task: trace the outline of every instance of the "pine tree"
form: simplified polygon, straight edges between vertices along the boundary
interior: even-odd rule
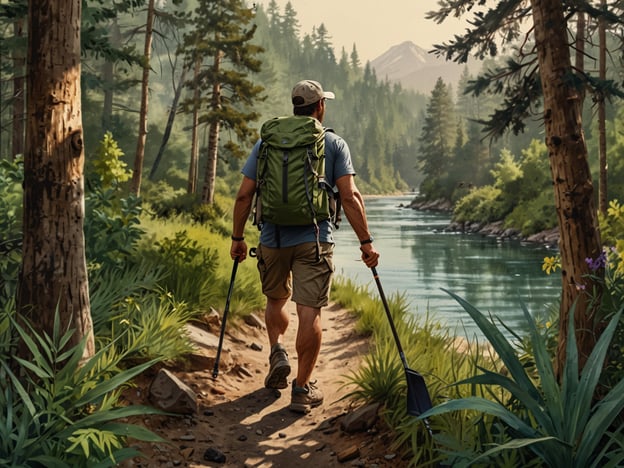
[[[256,28],[251,23],[255,13],[241,0],[229,0],[222,2],[214,2],[207,0],[200,0],[193,20],[194,30],[185,37],[185,44],[187,49],[187,65],[199,61],[200,69],[190,84],[192,89],[200,92],[197,100],[192,98],[183,103],[189,112],[198,111],[198,125],[207,127],[209,131],[206,168],[202,192],[202,203],[213,204],[218,157],[220,152],[236,157],[242,156],[243,152],[239,145],[250,141],[257,135],[249,124],[257,119],[258,115],[253,109],[254,101],[260,99],[263,88],[253,83],[248,77],[249,73],[259,71],[261,63],[257,57],[263,49],[251,43]],[[220,145],[218,140],[223,130],[231,130],[234,135],[227,143]]]
[[[450,93],[447,86],[442,79],[438,78],[427,105],[426,114],[420,139],[420,152],[419,159],[425,179],[421,185],[420,193],[428,199],[443,198],[449,198],[450,194],[449,188],[445,186],[445,183],[452,158],[453,142],[455,138],[456,128],[454,107]]]

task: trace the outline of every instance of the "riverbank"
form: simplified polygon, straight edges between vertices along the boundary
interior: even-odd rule
[[[444,232],[455,232],[477,234],[488,237],[493,237],[500,240],[516,240],[524,242],[538,243],[546,246],[550,248],[557,248],[559,241],[559,231],[558,227],[546,230],[524,237],[519,229],[513,228],[505,227],[503,221],[498,221],[489,223],[473,222],[456,222],[452,221],[444,230]],[[426,201],[414,200],[409,204],[405,206],[412,209],[424,211],[435,211],[452,213],[453,207],[450,201],[442,200]]]

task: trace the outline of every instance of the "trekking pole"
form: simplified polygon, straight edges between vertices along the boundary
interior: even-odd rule
[[[218,370],[220,358],[224,337],[226,325],[227,316],[229,309],[230,301],[233,289],[234,281],[239,261],[238,255],[234,260],[231,277],[225,307],[223,314],[222,323],[218,347],[212,376],[215,380],[218,375]]]
[[[377,271],[375,267],[371,267],[371,269],[392,333],[404,370],[407,382],[407,413],[412,416],[418,416],[433,407],[426,384],[421,374],[414,370],[409,368],[390,310],[389,305],[383,290]],[[426,418],[423,421],[430,435],[432,435],[432,431]]]

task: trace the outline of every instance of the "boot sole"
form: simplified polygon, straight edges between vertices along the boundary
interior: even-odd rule
[[[265,380],[265,387],[272,389],[283,389],[288,387],[288,383],[287,378],[291,371],[291,366],[287,363],[280,366],[274,368],[267,376]]]

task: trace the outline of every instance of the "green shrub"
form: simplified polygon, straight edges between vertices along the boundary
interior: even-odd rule
[[[140,228],[140,216],[142,212],[141,200],[133,195],[121,199],[119,189],[115,188],[103,189],[99,183],[93,182],[85,197],[86,213],[84,227],[86,254],[90,269],[97,268],[115,268],[122,267],[136,252],[136,248],[145,231]]]
[[[73,331],[61,331],[57,313],[52,335],[40,334],[31,329],[27,332],[15,322],[5,310],[0,321],[3,325],[0,355],[0,421],[0,466],[111,467],[124,460],[141,454],[131,447],[129,439],[168,443],[157,435],[141,427],[126,423],[125,418],[163,413],[153,408],[138,405],[118,406],[119,392],[130,380],[153,365],[157,360],[149,361],[128,369],[123,369],[120,364],[126,355],[117,353],[112,345],[102,348],[88,361],[82,362],[85,340],[71,349],[65,347]],[[18,336],[26,345],[32,357],[29,361],[11,355],[11,336]]]
[[[557,218],[555,208],[553,204],[553,196],[552,192],[542,192],[538,197],[520,204],[509,214],[505,220],[505,226],[520,229],[523,236],[528,236],[557,226]]]
[[[22,256],[22,236],[21,232],[22,218],[22,203],[23,161],[20,157],[14,161],[0,160],[0,302],[4,303],[14,297]]]
[[[454,466],[467,466],[477,462],[498,466],[497,461],[501,454],[515,453],[519,450],[529,450],[547,466],[586,467],[619,466],[624,462],[624,440],[622,436],[623,425],[612,427],[613,422],[624,408],[624,380],[619,381],[598,403],[594,399],[608,348],[624,308],[620,308],[600,337],[580,374],[574,324],[574,310],[570,311],[565,365],[559,383],[553,369],[552,358],[546,347],[544,338],[539,332],[529,311],[523,307],[526,322],[529,326],[537,376],[537,380],[530,374],[512,345],[496,327],[477,309],[461,298],[449,292],[475,321],[505,364],[505,372],[492,372],[481,368],[481,374],[458,382],[458,384],[485,385],[495,388],[503,388],[514,397],[508,401],[493,401],[479,397],[473,397],[449,400],[431,409],[420,417],[427,418],[458,411],[480,412],[493,416],[503,430],[502,439],[473,453],[453,451]]]
[[[199,309],[202,304],[200,297],[201,292],[204,287],[215,282],[218,265],[218,255],[215,249],[202,247],[198,241],[188,237],[187,231],[175,232],[174,238],[167,237],[156,241],[152,248],[142,250],[144,259],[152,265],[154,269],[162,269],[164,275],[160,282],[163,289],[172,293],[175,297],[185,301],[189,306]]]
[[[453,221],[460,222],[480,222],[484,223],[502,220],[511,208],[508,202],[503,201],[501,189],[490,186],[483,186],[473,190],[467,195],[458,201],[453,212]]]
[[[93,158],[88,159],[87,171],[94,173],[92,177],[97,178],[103,189],[108,189],[112,187],[117,187],[121,184],[129,180],[132,176],[132,171],[127,169],[127,164],[120,159],[125,155],[119,147],[117,143],[113,138],[111,131],[105,133],[104,137],[99,146]]]

